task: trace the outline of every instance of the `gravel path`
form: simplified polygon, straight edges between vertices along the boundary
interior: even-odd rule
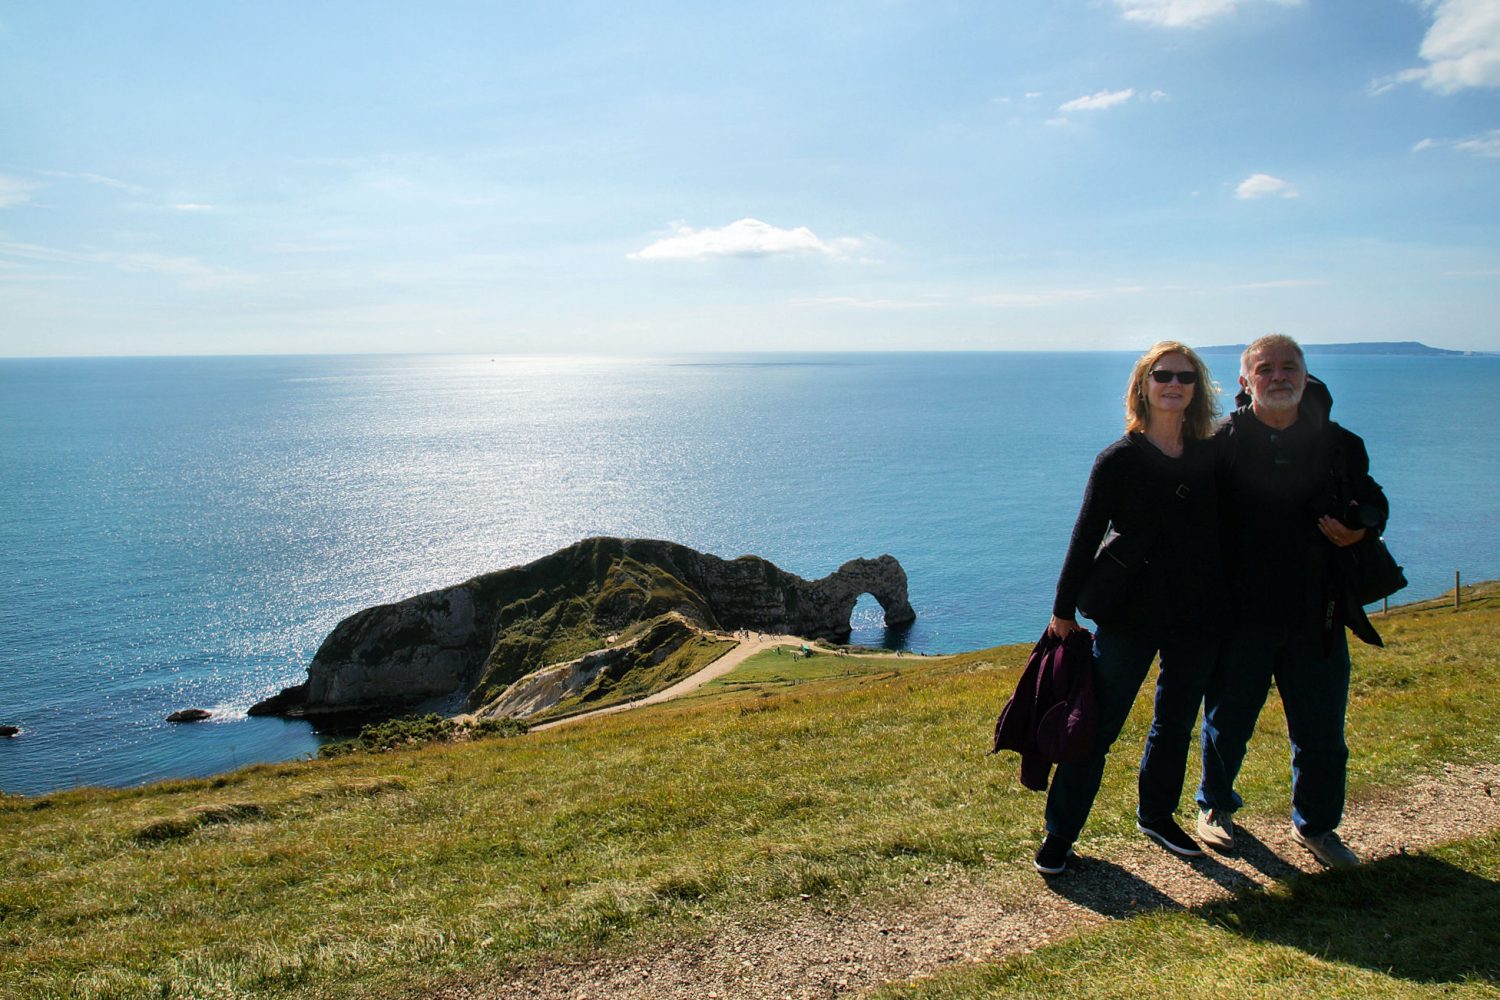
[[[860,995],[881,984],[922,976],[958,963],[989,960],[1028,951],[1072,932],[1144,910],[1193,907],[1319,867],[1307,852],[1292,841],[1286,820],[1250,820],[1241,832],[1239,853],[1185,861],[1138,838],[1084,842],[1087,854],[1056,879],[1043,880],[1026,864],[932,880],[899,909],[877,906],[822,908],[811,902],[798,912],[774,914],[754,924],[722,926],[702,940],[664,942],[627,954],[609,953],[568,963],[531,965],[497,981],[452,983],[435,995],[447,998],[572,998],[669,998],[762,1000],[782,997],[809,1000]],[[1380,790],[1349,805],[1341,834],[1366,861],[1500,829],[1500,764],[1450,766],[1405,788]]]

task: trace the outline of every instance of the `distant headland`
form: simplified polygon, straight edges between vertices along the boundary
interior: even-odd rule
[[[1310,354],[1389,356],[1442,356],[1459,357],[1492,356],[1492,352],[1464,351],[1436,348],[1414,341],[1395,342],[1363,342],[1320,344],[1316,343],[1302,343],[1303,350]],[[1247,345],[1243,344],[1209,346],[1196,349],[1201,354],[1242,353]]]

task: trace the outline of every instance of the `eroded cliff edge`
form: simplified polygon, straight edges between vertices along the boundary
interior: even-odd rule
[[[860,594],[869,593],[882,605],[889,628],[914,622],[904,570],[893,556],[851,560],[820,580],[808,581],[754,555],[727,560],[664,540],[588,538],[529,564],[479,576],[460,584],[360,611],[340,622],[322,643],[308,669],[308,680],[250,708],[251,714],[308,717],[356,712],[396,712],[431,698],[462,693],[468,708],[484,705],[525,674],[605,648],[632,627],[672,613],[705,631],[746,629],[844,641],[850,633],[850,615]]]

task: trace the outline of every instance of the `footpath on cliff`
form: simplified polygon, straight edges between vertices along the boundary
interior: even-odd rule
[[[1293,839],[1286,819],[1249,819],[1240,827],[1237,852],[1184,860],[1138,837],[1084,841],[1064,875],[1043,880],[1028,863],[932,878],[899,907],[857,902],[845,908],[810,903],[799,912],[776,912],[755,923],[728,923],[697,939],[671,941],[627,952],[609,952],[573,961],[533,964],[494,980],[454,982],[430,995],[451,1000],[519,1000],[523,998],[665,998],[733,1000],[817,999],[865,995],[883,984],[907,981],[967,963],[1003,960],[1107,923],[1153,911],[1193,909],[1322,869]],[[1404,787],[1376,789],[1365,798],[1350,802],[1341,832],[1366,863],[1500,830],[1500,763],[1445,767]]]
[[[585,712],[533,726],[530,731],[538,732],[603,716],[661,703],[685,696],[728,674],[754,655],[777,647],[812,648],[821,653],[834,652],[825,646],[797,636],[757,633],[751,632],[750,638],[738,640],[738,645],[715,660],[703,669],[658,692],[633,701]],[[896,657],[895,653],[883,654],[861,653],[861,658]]]
[[[1194,909],[1323,869],[1306,850],[1294,842],[1286,818],[1248,818],[1241,825],[1237,852],[1180,859],[1141,837],[1085,838],[1063,876],[1043,880],[1027,862],[951,871],[914,888],[900,905],[857,900],[844,908],[818,901],[761,915],[755,922],[727,922],[698,937],[564,961],[536,963],[497,979],[451,983],[433,995],[454,1000],[518,1000],[522,998],[706,998],[750,1000],[782,997],[806,1000],[863,995],[885,984],[915,979],[966,963],[1001,960],[1116,920],[1156,910]],[[1500,830],[1500,763],[1444,767],[1401,787],[1377,788],[1349,802],[1341,832],[1366,863]],[[806,640],[791,636],[755,636],[693,676],[646,699],[548,723],[538,730],[677,698],[727,674],[757,652]]]

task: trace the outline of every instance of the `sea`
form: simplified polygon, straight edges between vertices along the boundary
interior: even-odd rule
[[[313,755],[323,738],[304,722],[245,716],[250,704],[302,679],[318,644],[340,619],[358,610],[529,561],[594,534],[667,539],[728,558],[752,552],[806,578],[820,578],[851,558],[891,553],[907,569],[916,624],[888,633],[873,598],[862,597],[853,616],[854,641],[936,654],[1036,639],[1047,622],[1056,576],[1093,456],[1120,433],[1131,354],[1019,352],[736,355],[648,357],[358,356],[0,359],[0,721],[24,732],[0,743],[0,792],[29,795],[87,785],[128,786]],[[1312,355],[1308,366],[1332,388],[1335,418],[1363,436],[1393,511],[1386,539],[1411,581],[1401,599],[1436,597],[1455,583],[1500,577],[1500,357]],[[1217,380],[1233,390],[1236,357],[1209,356]],[[209,708],[212,720],[189,725],[167,723],[171,711]]]

